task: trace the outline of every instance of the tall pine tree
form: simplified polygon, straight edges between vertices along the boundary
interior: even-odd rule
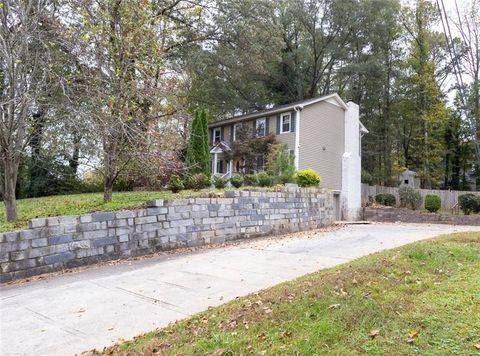
[[[192,122],[190,137],[188,144],[186,158],[186,163],[189,174],[204,173],[208,178],[210,175],[210,158],[208,138],[208,124],[205,111],[196,111],[194,119]]]

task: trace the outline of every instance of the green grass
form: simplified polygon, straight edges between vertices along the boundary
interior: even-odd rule
[[[0,206],[0,232],[15,230],[27,227],[28,220],[40,217],[46,217],[66,215],[76,215],[98,211],[111,211],[125,209],[129,209],[141,206],[145,201],[155,199],[168,199],[194,196],[207,192],[221,192],[217,190],[205,190],[196,192],[187,190],[174,194],[170,191],[158,192],[114,192],[112,202],[105,203],[103,200],[103,193],[74,194],[70,195],[63,195],[35,198],[23,199],[17,200],[17,208],[19,219],[14,223],[6,223],[5,208],[3,202]]]
[[[242,298],[202,313],[161,330],[154,331],[106,350],[104,354],[146,355],[155,354],[189,355],[202,354],[216,355],[259,354],[278,355],[354,355],[358,354],[379,355],[478,355],[480,344],[480,233],[462,233],[416,243],[356,260],[346,265],[312,274]],[[374,338],[368,335],[373,330],[378,330],[380,335]],[[412,337],[408,333],[419,333]]]

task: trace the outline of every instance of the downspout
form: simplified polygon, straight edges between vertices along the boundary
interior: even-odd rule
[[[294,164],[297,170],[299,170],[299,162],[300,134],[300,117],[303,106],[299,105],[299,106],[294,107],[294,109],[296,113],[296,121],[295,134],[294,159]]]

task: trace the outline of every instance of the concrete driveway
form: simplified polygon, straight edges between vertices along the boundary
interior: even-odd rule
[[[480,231],[480,227],[437,225],[389,224],[351,225],[336,231],[307,236],[297,236],[286,239],[265,239],[246,242],[239,245],[208,250],[198,253],[155,258],[123,264],[89,269],[79,273],[63,275],[22,285],[1,287],[1,314],[0,355],[70,355],[94,348],[100,349],[122,339],[128,339],[134,336],[168,324],[213,306],[219,305],[235,298],[323,268],[334,266],[371,253],[447,233],[462,231]]]

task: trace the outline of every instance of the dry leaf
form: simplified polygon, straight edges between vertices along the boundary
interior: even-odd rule
[[[419,332],[416,330],[411,330],[409,333],[409,337],[412,338],[414,338],[418,336]]]
[[[262,333],[259,335],[258,334],[258,339],[261,341],[265,341],[267,337],[265,333],[264,332]]]
[[[480,343],[476,344],[473,346],[478,350],[480,350]]]
[[[374,338],[380,335],[380,331],[376,329],[372,330],[371,330],[368,335],[369,336],[373,338]]]
[[[223,349],[218,349],[211,355],[214,356],[222,356],[225,352],[227,350]]]
[[[333,304],[329,306],[328,309],[333,309],[341,307],[340,306],[340,304]]]

